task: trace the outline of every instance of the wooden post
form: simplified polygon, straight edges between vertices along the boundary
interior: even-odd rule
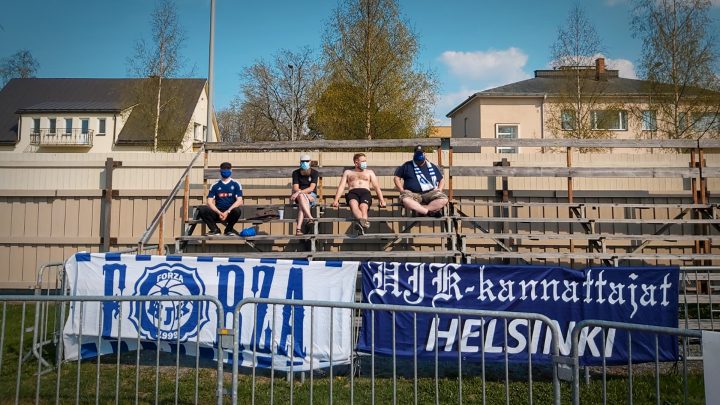
[[[101,213],[101,236],[102,252],[108,252],[113,242],[117,242],[111,236],[112,201],[113,197],[116,193],[113,189],[112,183],[113,181],[113,169],[122,165],[122,161],[114,161],[113,158],[107,158],[105,165],[105,187],[102,193],[103,199],[103,207]]]
[[[183,230],[189,218],[189,202],[190,180],[190,174],[188,173],[184,180],[184,184],[183,207]]]
[[[164,228],[164,214],[161,214],[159,222],[158,233],[158,253],[159,255],[163,255],[165,254],[164,245],[164,234],[163,236]]]
[[[573,180],[572,176],[567,176],[567,183],[568,203],[574,203],[574,195]],[[572,168],[572,147],[566,147],[566,164],[567,168]],[[571,236],[569,243],[569,249],[570,253],[574,253],[575,243]],[[572,218],[573,216],[573,210],[569,206],[569,217]],[[573,226],[570,222],[569,227],[570,233],[573,233]],[[574,259],[569,260],[572,268],[574,265]]]
[[[452,201],[454,192],[453,193],[454,187],[454,183],[453,185],[454,180],[452,175],[453,157],[453,151],[452,144],[450,144],[449,153],[449,167],[450,171],[449,178],[449,192],[448,196],[450,201]]]
[[[204,154],[203,173],[203,193],[202,200],[203,204],[207,204],[206,200],[208,193],[208,182],[204,174],[208,167],[209,155],[209,151],[205,150]],[[202,222],[201,229],[201,234],[204,235],[206,231],[206,227],[204,222]],[[206,247],[206,241],[203,239],[202,244],[203,252]]]

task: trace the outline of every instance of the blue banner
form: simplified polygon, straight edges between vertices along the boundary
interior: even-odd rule
[[[572,329],[577,322],[586,319],[595,319],[671,327],[678,327],[678,287],[679,269],[675,267],[600,267],[581,270],[547,266],[469,265],[449,264],[365,262],[361,264],[363,299],[367,303],[422,306],[426,307],[540,313],[550,318],[560,329],[559,347],[561,355],[570,355]],[[475,317],[441,316],[396,312],[394,322],[392,313],[377,311],[372,318],[369,313],[364,314],[357,350],[389,355],[393,354],[393,330],[396,355],[432,358],[437,354],[442,359],[457,360],[460,351],[463,358],[480,361],[483,353],[485,362],[503,362],[507,353],[510,362],[526,362],[531,351],[533,362],[550,363],[552,359],[552,337],[547,325],[539,321]],[[580,339],[579,350],[581,363],[586,365],[601,364],[603,348],[607,364],[626,364],[629,351],[628,337],[626,331],[594,327],[583,330]],[[655,334],[631,333],[632,362],[655,361]],[[659,361],[675,361],[678,356],[677,339],[659,334]]]

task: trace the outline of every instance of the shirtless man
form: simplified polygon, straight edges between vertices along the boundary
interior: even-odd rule
[[[332,205],[334,207],[338,207],[340,197],[347,185],[349,190],[346,196],[347,203],[350,207],[353,215],[360,227],[360,231],[364,233],[370,226],[368,219],[368,210],[372,202],[370,190],[371,185],[376,191],[380,207],[385,207],[386,203],[379,185],[378,179],[373,170],[367,168],[367,159],[365,154],[361,153],[357,153],[353,157],[355,167],[351,170],[345,170],[343,174],[334,199]]]

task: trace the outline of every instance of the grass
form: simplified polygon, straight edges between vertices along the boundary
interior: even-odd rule
[[[177,402],[181,404],[193,403],[196,389],[194,364],[180,368],[178,384],[175,383],[175,356],[170,354],[161,354],[160,366],[155,368],[155,351],[141,353],[140,365],[135,365],[136,351],[120,355],[120,366],[116,367],[117,355],[102,356],[99,366],[95,359],[84,361],[78,366],[77,362],[62,363],[59,372],[59,385],[57,369],[51,369],[37,378],[38,363],[34,357],[22,362],[20,373],[20,391],[17,395],[20,403],[34,403],[37,389],[41,403],[54,403],[57,386],[61,403],[114,403],[116,399],[120,403],[135,403],[136,394],[139,403],[174,403],[177,386]],[[276,372],[273,381],[266,370],[259,371],[255,381],[245,368],[238,378],[238,404],[250,403],[255,386],[255,403],[292,403],[310,403],[311,390],[314,403],[329,403],[332,383],[332,402],[340,404],[350,403],[351,396],[355,403],[371,403],[374,395],[374,401],[379,404],[390,403],[410,404],[415,402],[413,378],[401,377],[394,382],[385,369],[372,381],[369,375],[369,367],[363,363],[360,374],[351,381],[348,372],[330,379],[326,370],[315,371],[312,385],[307,372],[304,381],[300,381],[300,373],[296,373],[292,385],[287,380],[284,373]],[[529,385],[522,372],[511,371],[509,383],[504,382],[504,372],[490,369],[485,384],[480,376],[462,375],[462,398],[464,403],[481,403],[485,394],[486,403],[503,405],[506,401],[506,388],[509,393],[509,402],[513,404],[529,403]],[[6,319],[0,378],[0,403],[11,403],[15,401],[20,349],[20,329],[22,317],[22,305],[7,305]],[[435,403],[437,394],[440,403],[458,403],[460,393],[458,376],[449,375],[438,380],[436,393],[436,380],[425,373],[417,382],[417,403]],[[638,404],[655,403],[655,390],[654,367],[639,366],[633,372],[633,401]],[[682,376],[674,367],[663,367],[661,378],[661,402],[665,404],[684,403]],[[198,403],[205,404],[216,402],[217,374],[212,364],[205,363],[198,371]],[[607,403],[628,403],[628,381],[621,369],[616,367],[607,377]],[[539,369],[533,374],[532,395],[535,404],[552,403],[553,387],[546,371]],[[691,404],[704,404],[703,371],[695,366],[688,376],[688,397]],[[593,375],[590,384],[581,383],[581,404],[602,403],[602,381],[600,375]],[[27,353],[30,347],[35,305],[27,305],[25,313],[25,332],[22,353]],[[230,403],[231,373],[227,366],[222,379],[225,388],[224,403]],[[571,385],[565,381],[561,385],[561,403],[571,403]],[[48,345],[42,354],[50,360],[54,355],[54,347]],[[407,372],[407,365],[402,365],[397,372]],[[159,380],[156,400],[156,372]],[[343,368],[337,367],[335,373],[343,373]],[[116,389],[116,372],[119,383]]]

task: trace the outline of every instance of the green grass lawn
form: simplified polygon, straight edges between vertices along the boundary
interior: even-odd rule
[[[0,403],[13,403],[17,394],[20,403],[34,403],[37,389],[41,403],[54,403],[57,386],[61,403],[114,403],[117,397],[119,403],[134,403],[137,394],[139,403],[155,403],[157,386],[157,403],[174,403],[177,388],[179,404],[193,403],[196,387],[200,404],[216,403],[217,373],[206,360],[198,371],[198,385],[195,381],[194,360],[185,360],[176,385],[175,356],[171,354],[162,354],[159,368],[155,368],[155,352],[142,352],[140,366],[136,365],[136,351],[120,355],[120,366],[116,367],[117,355],[102,356],[99,366],[96,359],[86,360],[78,366],[77,362],[62,363],[58,377],[57,369],[49,369],[37,379],[38,361],[33,357],[23,361],[18,375],[22,313],[22,305],[7,305],[0,374]],[[250,403],[254,385],[256,403],[273,403],[290,404],[291,394],[294,403],[309,403],[311,392],[314,403],[330,403],[331,382],[333,403],[342,404],[349,403],[352,398],[357,403],[371,403],[373,387],[368,368],[365,364],[352,383],[347,373],[329,379],[327,370],[315,371],[313,385],[307,372],[302,383],[299,372],[291,385],[284,373],[276,372],[272,382],[267,371],[258,372],[254,384],[249,370],[243,369],[238,379],[238,404]],[[503,404],[506,400],[506,385],[503,372],[489,370],[485,384],[480,376],[462,375],[462,403],[482,403],[484,390],[486,403]],[[440,403],[458,403],[460,392],[458,376],[441,377],[437,383],[434,378],[426,373],[417,382],[417,403],[434,403],[437,394]],[[377,404],[391,403],[395,399],[402,404],[414,403],[414,386],[412,378],[402,377],[397,379],[394,389],[392,377],[385,371],[374,380],[374,399]],[[655,390],[654,367],[638,367],[634,375],[633,401],[638,404],[655,403]],[[664,367],[661,379],[661,404],[684,403],[682,374],[671,367]],[[540,369],[533,373],[532,395],[535,404],[551,403],[553,398],[552,384],[547,372]],[[511,371],[507,387],[512,405],[529,403],[529,385],[523,373]],[[628,398],[628,385],[624,373],[614,372],[608,379],[607,395],[609,404],[626,403]],[[689,403],[704,404],[703,369],[694,367],[688,377]],[[594,373],[589,384],[581,383],[581,404],[602,403],[602,378]],[[25,332],[22,353],[30,351],[35,306],[27,304],[25,314]],[[224,402],[230,403],[231,377],[230,367],[225,367],[223,381],[225,389]],[[571,403],[571,385],[564,381],[561,385],[562,403]],[[53,359],[55,351],[54,345],[47,345],[43,351],[44,358]],[[413,374],[404,363],[398,371],[406,376]],[[16,394],[16,383],[19,374],[20,380],[20,392]],[[342,366],[335,373],[343,373]]]

